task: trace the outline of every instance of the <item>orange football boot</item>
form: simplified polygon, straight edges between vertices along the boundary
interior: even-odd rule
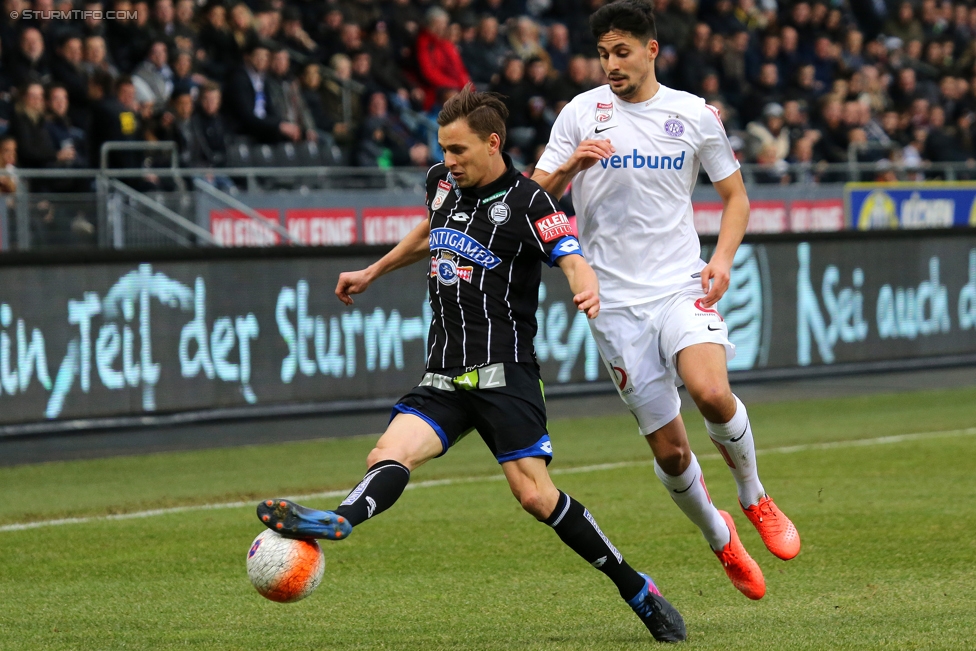
[[[762,498],[758,503],[747,508],[740,506],[746,516],[756,528],[768,550],[774,555],[783,560],[789,560],[795,557],[800,552],[801,543],[799,535],[794,525],[776,505],[768,495]]]
[[[729,529],[731,537],[730,542],[721,550],[715,552],[733,585],[748,598],[755,600],[761,599],[765,593],[765,582],[761,569],[744,548],[739,538],[731,515],[727,512],[719,510]]]

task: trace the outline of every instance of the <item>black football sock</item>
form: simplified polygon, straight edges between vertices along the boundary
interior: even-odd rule
[[[348,520],[351,525],[355,526],[391,507],[398,499],[409,482],[410,472],[404,465],[392,460],[385,460],[377,463],[369,468],[365,476],[334,512]]]
[[[625,562],[622,556],[601,530],[592,516],[581,504],[560,490],[560,496],[555,509],[545,523],[553,528],[562,541],[585,560],[612,580],[625,600],[630,600],[642,590],[647,581]]]

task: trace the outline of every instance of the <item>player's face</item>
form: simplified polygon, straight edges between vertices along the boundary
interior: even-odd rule
[[[606,33],[599,41],[597,46],[602,67],[608,78],[612,93],[625,100],[639,94],[639,92],[653,75],[654,61],[658,52],[658,44],[656,40],[650,40],[646,45],[636,37],[628,33],[614,30]]]
[[[497,155],[500,140],[496,134],[491,134],[487,141],[481,139],[468,125],[466,120],[460,119],[438,129],[438,141],[444,153],[444,163],[451,173],[459,187],[479,187],[489,172],[492,155]]]

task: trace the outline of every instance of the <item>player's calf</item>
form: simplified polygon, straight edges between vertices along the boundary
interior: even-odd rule
[[[655,639],[664,642],[676,642],[686,639],[685,624],[679,612],[662,596],[653,581],[646,575],[636,572],[626,561],[602,531],[588,510],[571,497],[560,491],[556,507],[544,523],[552,527],[563,542],[584,559],[614,582],[621,596],[635,612]]]
[[[409,482],[410,472],[406,466],[394,460],[384,460],[376,463],[370,467],[364,477],[335,510],[336,514],[348,520],[352,526],[356,526],[390,508],[399,498]]]
[[[723,457],[736,482],[739,501],[746,508],[759,502],[765,495],[765,490],[759,479],[754,441],[748,414],[744,405],[737,397],[732,395],[735,407],[733,414],[727,420],[718,422],[712,421],[706,417],[705,423],[709,436]]]
[[[410,472],[405,466],[396,461],[386,460],[377,463],[370,467],[365,476],[334,511],[321,511],[304,507],[288,500],[280,499],[267,500],[257,505],[258,518],[269,528],[287,537],[298,538],[322,538],[332,540],[344,539],[352,532],[352,528],[391,507],[398,499],[409,482]]]

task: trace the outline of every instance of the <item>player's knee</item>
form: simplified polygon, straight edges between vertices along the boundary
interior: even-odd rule
[[[417,465],[416,461],[407,451],[394,447],[390,446],[376,445],[367,456],[367,466],[368,468],[382,461],[395,461],[405,466],[411,470]]]
[[[520,498],[520,502],[524,510],[538,519],[543,520],[548,517],[549,513],[545,510],[545,502],[541,494],[535,491],[523,494]]]
[[[657,463],[666,474],[673,476],[680,476],[688,467],[691,460],[691,452],[690,447],[684,446],[671,446],[657,452],[655,456]]]
[[[540,491],[534,488],[522,488],[513,492],[524,510],[538,519],[543,520],[550,515],[545,509],[546,505],[543,496]]]
[[[391,457],[388,450],[383,449],[379,447],[374,447],[367,456],[367,467],[371,467],[380,461],[389,460]]]
[[[713,383],[697,388],[693,395],[696,404],[705,418],[712,422],[728,422],[735,413],[735,404],[730,387],[726,384]]]

